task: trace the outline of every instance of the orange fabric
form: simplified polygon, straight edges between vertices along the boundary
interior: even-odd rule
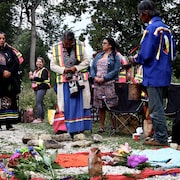
[[[58,154],[56,158],[55,162],[60,165],[60,166],[65,168],[74,167],[81,167],[88,166],[88,154],[89,154],[88,152],[84,152],[84,153],[66,154]]]
[[[89,152],[79,152],[81,153],[69,154],[58,154],[56,158],[55,162],[60,165],[60,166],[65,168],[74,167],[81,167],[88,166],[88,158]],[[107,153],[101,153],[101,156],[106,155],[110,155],[113,153],[109,152]]]

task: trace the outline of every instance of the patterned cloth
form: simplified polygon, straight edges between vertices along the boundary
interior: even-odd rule
[[[98,108],[102,108],[103,106],[102,96],[103,98],[104,96],[109,107],[112,107],[117,105],[118,103],[118,97],[115,92],[115,80],[110,80],[112,81],[105,82],[102,84],[94,83],[94,107]],[[102,57],[97,63],[97,77],[104,77],[107,73],[108,63],[107,59],[103,59]]]
[[[19,114],[18,110],[0,110],[0,124],[4,124],[9,123],[15,124],[20,122],[19,118]]]
[[[70,94],[69,87],[68,83],[64,83],[64,104],[65,108],[64,109],[64,113],[67,130],[69,133],[80,132],[86,130],[91,130],[92,128],[92,119],[90,109],[84,109],[83,106],[83,101],[82,90],[79,91],[79,94],[75,97],[71,97]],[[67,103],[68,102],[70,103]]]

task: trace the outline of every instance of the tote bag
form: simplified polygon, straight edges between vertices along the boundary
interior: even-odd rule
[[[67,130],[65,122],[64,113],[63,112],[58,110],[54,115],[53,128],[55,134],[59,134],[67,132]]]

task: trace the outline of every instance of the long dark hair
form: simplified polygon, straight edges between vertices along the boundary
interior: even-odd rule
[[[62,40],[66,40],[64,39],[70,40],[74,40],[75,38],[74,33],[71,31],[65,31],[62,36]]]
[[[112,37],[106,37],[103,39],[108,41],[108,42],[112,47],[111,48],[114,59],[115,59],[116,54],[117,50],[117,43],[115,41]]]
[[[148,11],[148,13],[151,18],[155,16],[159,16],[160,14],[158,10],[157,11],[156,6],[154,2],[150,0],[144,0],[142,1],[138,4],[137,9],[139,13],[144,13],[147,9]]]

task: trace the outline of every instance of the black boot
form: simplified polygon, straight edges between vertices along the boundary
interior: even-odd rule
[[[13,126],[10,124],[6,124],[6,129],[9,130],[14,130]]]

